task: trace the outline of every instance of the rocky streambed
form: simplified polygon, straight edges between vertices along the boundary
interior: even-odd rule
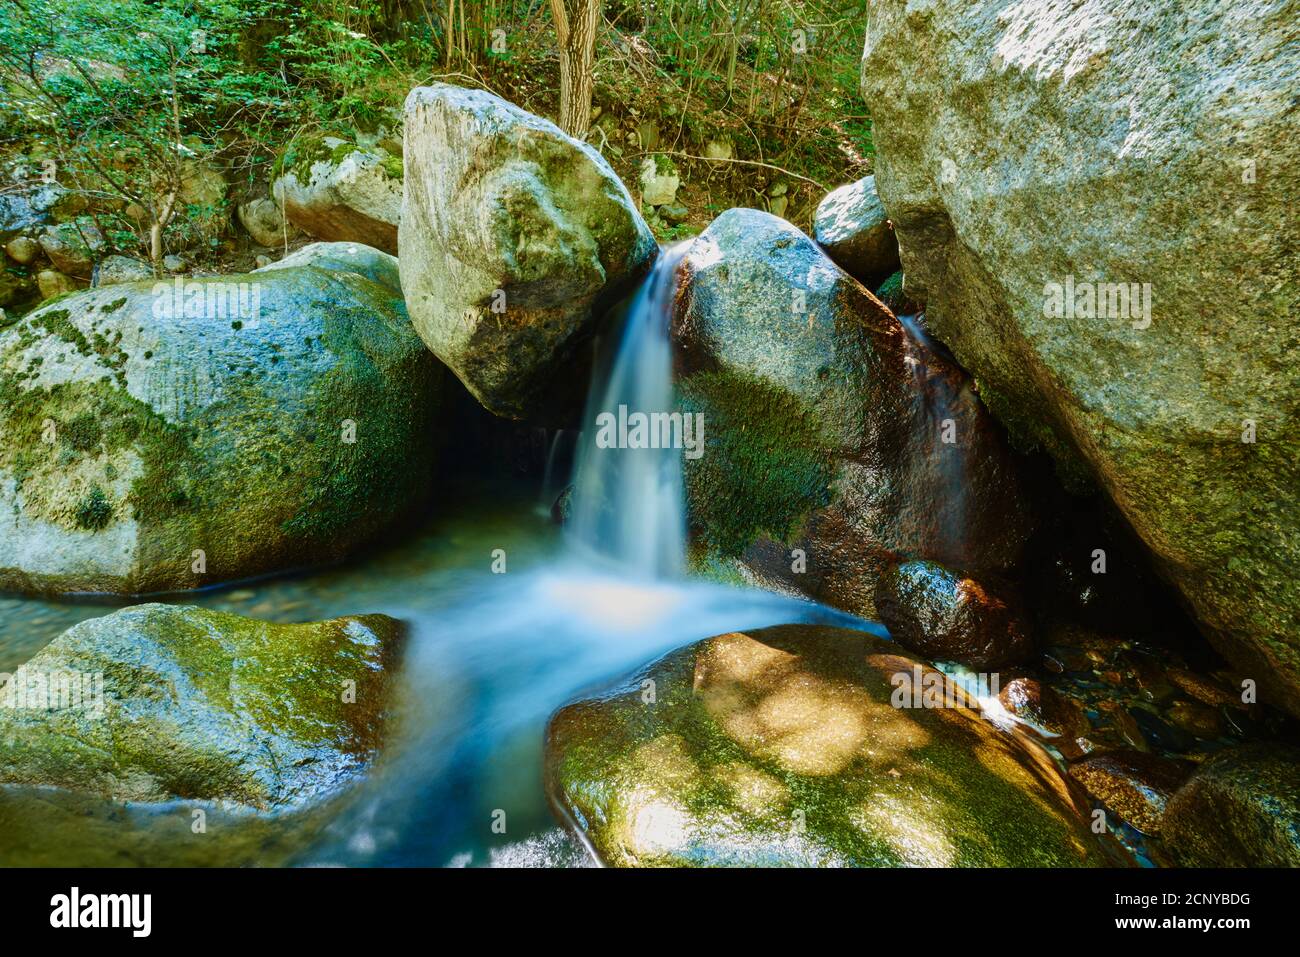
[[[1142,166],[1156,184],[1125,199],[1169,235],[1198,237],[1148,253],[1114,228],[1043,230],[1034,186],[1069,184],[1076,210],[1106,176],[1044,150],[1003,184],[995,130],[916,137],[914,94],[878,109],[879,174],[829,195],[811,237],[768,211],[729,209],[670,259],[659,254],[636,201],[595,149],[493,95],[441,84],[411,92],[400,160],[318,150],[283,176],[282,205],[318,241],[249,274],[115,282],[61,295],[0,326],[0,670],[0,859],[8,863],[517,864],[891,866],[1295,865],[1300,862],[1300,777],[1288,570],[1295,523],[1285,431],[1225,432],[1260,412],[1232,384],[1258,366],[1266,384],[1295,374],[1275,353],[1215,338],[1185,278],[1211,262],[1197,205],[1176,189],[1201,154],[1190,140]],[[1141,73],[1099,69],[1058,96],[1050,77],[1070,66],[997,41],[1015,28],[991,1],[961,15],[989,35],[980,52],[953,46],[941,2],[930,19],[894,14],[871,21],[864,89],[883,100],[900,63],[945,103],[944,75],[972,75],[987,104],[1017,104],[1046,139]],[[1145,260],[1169,292],[1153,325],[1093,313],[1086,329],[1056,323],[1026,289],[1074,280],[1098,261],[1127,278]],[[599,447],[593,417],[650,394],[704,425],[692,453],[647,439]],[[1264,253],[1269,291],[1238,291],[1247,319],[1292,329],[1277,307],[1294,288],[1294,258]],[[642,539],[681,541],[687,554],[649,569],[630,559]],[[1264,137],[1281,122],[1275,98],[1253,99],[1252,136]],[[1221,23],[1275,48],[1273,15]],[[1285,179],[1256,183],[1265,226]],[[1252,59],[1238,79],[1272,89],[1271,74]],[[352,216],[329,211],[370,197],[386,208]],[[1177,27],[1155,14],[1154,57]],[[1006,89],[1006,63],[1036,78]],[[1212,399],[1190,398],[1191,368]],[[915,59],[881,55],[891,37]]]

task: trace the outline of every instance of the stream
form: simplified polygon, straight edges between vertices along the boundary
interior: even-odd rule
[[[553,524],[534,484],[500,483],[448,490],[435,498],[456,503],[398,542],[330,569],[157,598],[277,621],[303,621],[379,611],[407,622],[409,633],[390,741],[366,780],[321,806],[292,814],[266,815],[196,801],[134,807],[49,789],[0,789],[0,865],[99,864],[582,866],[594,863],[585,850],[558,829],[542,787],[542,753],[547,717],[565,703],[681,646],[719,633],[784,623],[817,622],[884,632],[881,626],[796,598],[685,577],[685,521],[681,448],[600,447],[588,428],[576,454],[574,512],[567,535]],[[673,399],[667,321],[681,249],[666,251],[623,313],[619,334],[611,336],[589,404],[587,422],[622,405],[645,412],[668,412]],[[15,668],[69,626],[129,603],[2,597],[0,601],[0,671]]]

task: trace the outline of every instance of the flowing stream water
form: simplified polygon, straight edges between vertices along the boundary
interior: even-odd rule
[[[0,789],[0,863],[394,865],[579,865],[592,863],[584,850],[558,830],[543,793],[542,752],[546,719],[556,708],[685,644],[723,632],[794,622],[822,622],[883,632],[877,625],[799,599],[688,578],[684,573],[686,516],[680,449],[599,448],[594,417],[626,405],[631,411],[668,412],[673,407],[669,318],[681,249],[666,251],[627,307],[595,381],[576,460],[571,532],[562,536],[536,510],[536,489],[487,487],[439,497],[459,505],[404,541],[334,569],[162,600],[205,605],[274,620],[311,620],[351,613],[383,612],[406,621],[410,628],[393,731],[384,753],[366,780],[319,810],[276,817],[212,811],[204,835],[191,832],[191,801],[156,807],[127,807],[59,792],[21,793]],[[0,597],[0,671],[18,665],[70,624],[112,610],[100,605]]]

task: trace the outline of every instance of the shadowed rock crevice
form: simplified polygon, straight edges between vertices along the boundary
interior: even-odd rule
[[[1189,602],[1210,642],[1260,683],[1266,700],[1300,714],[1300,589],[1294,571],[1300,560],[1300,456],[1293,424],[1300,416],[1294,354],[1298,227],[1291,211],[1300,161],[1292,116],[1300,66],[1294,54],[1294,11],[1278,0],[1228,5],[1208,0],[1178,7],[1142,0],[1118,16],[1104,4],[1055,5],[940,0],[921,15],[892,3],[873,3],[861,76],[878,146],[876,186],[896,227],[908,284],[924,291],[930,325],[979,383],[981,395],[1023,446],[1041,445],[1056,458],[1066,478],[1088,478],[1105,491]],[[1063,291],[1101,283],[1101,293],[1068,300]],[[1118,298],[1136,284],[1140,308]]]

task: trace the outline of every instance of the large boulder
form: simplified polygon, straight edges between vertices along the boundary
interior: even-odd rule
[[[0,783],[62,787],[126,801],[193,799],[229,801],[261,809],[293,808],[329,795],[364,770],[381,744],[391,674],[399,649],[403,626],[385,615],[364,615],[303,624],[276,624],[196,607],[144,604],[80,623],[57,638],[14,673],[0,678]]]
[[[673,653],[614,688],[559,710],[548,726],[545,769],[548,794],[562,820],[580,832],[604,863],[615,865],[1068,866],[1104,863],[1100,847],[1084,822],[1081,805],[1043,750],[984,721],[975,704],[923,663],[898,653],[896,646],[858,632],[798,625],[717,636]],[[917,707],[924,689],[949,706]]]
[[[0,333],[0,589],[140,593],[193,587],[339,559],[419,507],[428,490],[432,461],[431,432],[441,371],[412,328],[395,292],[355,273],[305,266],[240,276],[123,284],[84,292],[43,306]]]
[[[858,614],[875,616],[875,586],[888,565],[911,558],[930,558],[978,576],[1008,574],[1017,567],[1035,519],[1022,493],[1019,467],[961,372],[931,347],[918,327],[909,332],[880,302],[830,260],[810,238],[780,218],[757,210],[735,209],[722,214],[690,247],[683,261],[674,330],[678,386],[684,408],[704,415],[705,448],[698,458],[686,458],[685,474],[693,539],[708,555],[739,560],[767,583],[798,591]]]
[[[290,223],[317,239],[363,243],[396,254],[402,201],[402,160],[378,146],[363,148],[336,138],[308,138],[291,145],[280,159],[279,173],[272,185],[272,197]],[[243,219],[246,225],[253,219]]]
[[[405,187],[399,249],[403,287],[414,324],[428,345],[489,411],[511,418],[560,419],[579,408],[588,376],[572,368],[579,345],[591,335],[595,321],[648,266],[658,249],[627,190],[603,158],[587,144],[571,138],[554,125],[486,92],[437,85],[413,90],[405,103]]]
[[[1283,0],[1194,0],[1178,5],[1136,0],[1122,14],[1093,1],[1066,8],[1044,0],[931,0],[921,5],[872,2],[862,75],[877,147],[876,185],[897,231],[909,290],[926,298],[931,328],[979,382],[981,396],[1021,442],[1052,451],[1067,475],[1092,478],[1110,496],[1187,600],[1211,642],[1261,685],[1262,698],[1300,713],[1300,411],[1300,366],[1296,362],[1300,222],[1293,211],[1300,184],[1300,138],[1295,137],[1294,91],[1300,84],[1293,5]]]
[[[280,206],[276,201],[265,197],[261,197],[237,206],[237,215],[240,222],[255,242],[262,246],[273,248],[282,246],[299,235],[297,227],[287,223]]]
[[[1168,801],[1163,819],[1162,836],[1167,851],[1178,865],[1192,867],[1300,867],[1300,750],[1286,745],[1256,744],[1227,749],[1206,761]]]
[[[818,242],[843,269],[870,287],[880,284],[898,270],[900,263],[897,243],[886,213],[875,189],[874,176],[869,176],[834,190],[825,196],[817,208],[814,218],[814,235]]]

